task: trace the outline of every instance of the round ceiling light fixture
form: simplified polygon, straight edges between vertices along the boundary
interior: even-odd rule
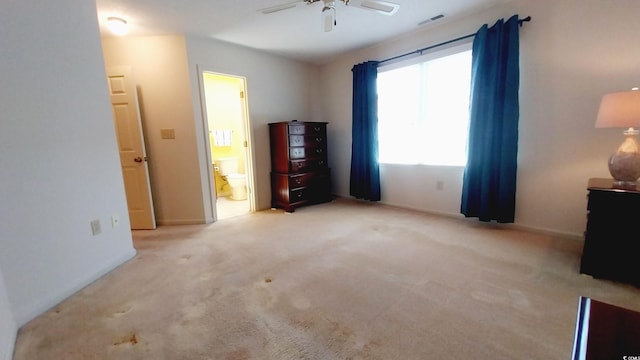
[[[126,34],[128,30],[128,26],[127,21],[121,18],[117,17],[108,17],[107,19],[107,23],[108,27],[113,34],[118,35],[122,35]]]

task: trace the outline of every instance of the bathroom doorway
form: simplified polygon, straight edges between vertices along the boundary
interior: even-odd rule
[[[249,213],[254,210],[255,205],[254,194],[252,190],[253,168],[249,149],[250,143],[248,113],[245,78],[206,71],[202,75],[205,104],[205,112],[208,128],[212,171],[213,177],[211,186],[216,212],[216,220],[221,220]]]

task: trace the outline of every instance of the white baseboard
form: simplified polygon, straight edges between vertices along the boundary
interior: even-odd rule
[[[100,278],[124,263],[136,256],[136,250],[132,248],[132,250],[110,261],[100,269],[89,275],[78,283],[74,284],[62,291],[38,302],[36,305],[22,312],[18,311],[19,316],[15,318],[18,328],[21,327],[36,317],[44,313],[57,305],[69,297]]]
[[[157,225],[171,226],[172,225],[197,225],[204,224],[207,222],[203,219],[188,219],[166,220],[162,220],[158,219],[157,221]]]
[[[550,236],[561,237],[579,241],[584,240],[584,235],[574,233],[542,228],[514,223],[503,224],[491,223],[486,224],[496,224],[502,226]],[[379,204],[386,206],[409,210],[458,219],[477,221],[477,218],[465,218],[461,213],[452,213],[436,211],[389,203],[380,201]],[[365,200],[360,200],[349,197],[346,197],[335,195],[336,197],[356,201],[372,204],[376,204],[373,202],[369,202]]]

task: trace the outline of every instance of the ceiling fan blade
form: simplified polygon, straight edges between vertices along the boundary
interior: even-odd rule
[[[361,8],[375,11],[379,13],[387,15],[391,15],[395,14],[398,10],[401,5],[385,1],[375,0],[363,0],[353,4]]]
[[[264,14],[269,14],[289,9],[296,7],[298,5],[304,1],[302,0],[299,0],[291,2],[260,9],[258,11]]]

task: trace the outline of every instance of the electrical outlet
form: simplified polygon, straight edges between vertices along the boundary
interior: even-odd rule
[[[100,234],[101,232],[101,228],[100,221],[101,220],[97,219],[90,222],[91,226],[92,233],[94,236]]]
[[[111,216],[111,220],[112,228],[115,228],[119,226],[120,224],[120,220],[118,215],[116,214]]]

